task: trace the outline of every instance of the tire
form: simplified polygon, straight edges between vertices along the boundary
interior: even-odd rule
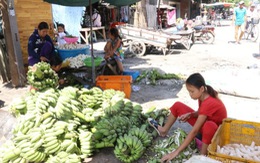
[[[131,52],[135,55],[139,57],[144,56],[146,51],[146,47],[145,43],[144,43],[141,41],[133,40],[129,47],[130,52]]]
[[[202,34],[201,37],[202,42],[206,44],[212,44],[214,42],[215,38],[214,34],[211,32],[206,32]]]

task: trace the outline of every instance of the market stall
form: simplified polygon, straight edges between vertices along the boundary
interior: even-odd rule
[[[49,3],[61,5],[66,6],[89,6],[89,14],[92,15],[92,4],[98,2],[98,0],[79,0],[75,1],[65,0],[44,0],[44,1]],[[135,3],[141,0],[124,0],[126,1],[118,0],[107,0],[103,2],[106,2],[110,4],[110,5],[119,6],[123,6]],[[90,52],[92,59],[92,84],[95,85],[96,74],[95,71],[95,66],[94,59],[95,57],[93,53],[93,39],[94,38],[90,37]],[[90,25],[89,30],[91,34],[93,30],[93,23],[94,22],[90,21]],[[105,38],[105,36],[103,33],[103,37]]]

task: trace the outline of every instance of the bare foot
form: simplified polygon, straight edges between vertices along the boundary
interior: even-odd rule
[[[160,136],[164,137],[167,136],[167,132],[169,131],[165,131],[165,130],[162,126],[158,126],[158,131],[160,132]]]

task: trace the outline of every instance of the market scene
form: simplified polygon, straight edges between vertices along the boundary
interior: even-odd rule
[[[112,0],[20,0],[1,0],[0,59],[0,163],[154,163],[255,163],[260,162],[260,43],[259,35],[260,1],[255,0]]]

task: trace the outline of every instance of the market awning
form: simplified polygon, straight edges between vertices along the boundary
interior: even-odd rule
[[[66,6],[89,6],[89,0],[42,0],[49,3],[61,5]],[[139,1],[141,0],[104,0],[104,2],[109,3],[111,4],[109,5],[119,6],[123,6],[130,5]],[[91,0],[92,4],[100,1],[98,0]]]
[[[89,6],[89,0],[42,0],[44,1],[52,4],[56,4],[66,6]],[[99,1],[100,0],[91,0],[92,3],[95,3]]]
[[[106,2],[111,4],[109,5],[120,6],[125,6],[133,4],[140,1],[141,0],[103,0]]]

